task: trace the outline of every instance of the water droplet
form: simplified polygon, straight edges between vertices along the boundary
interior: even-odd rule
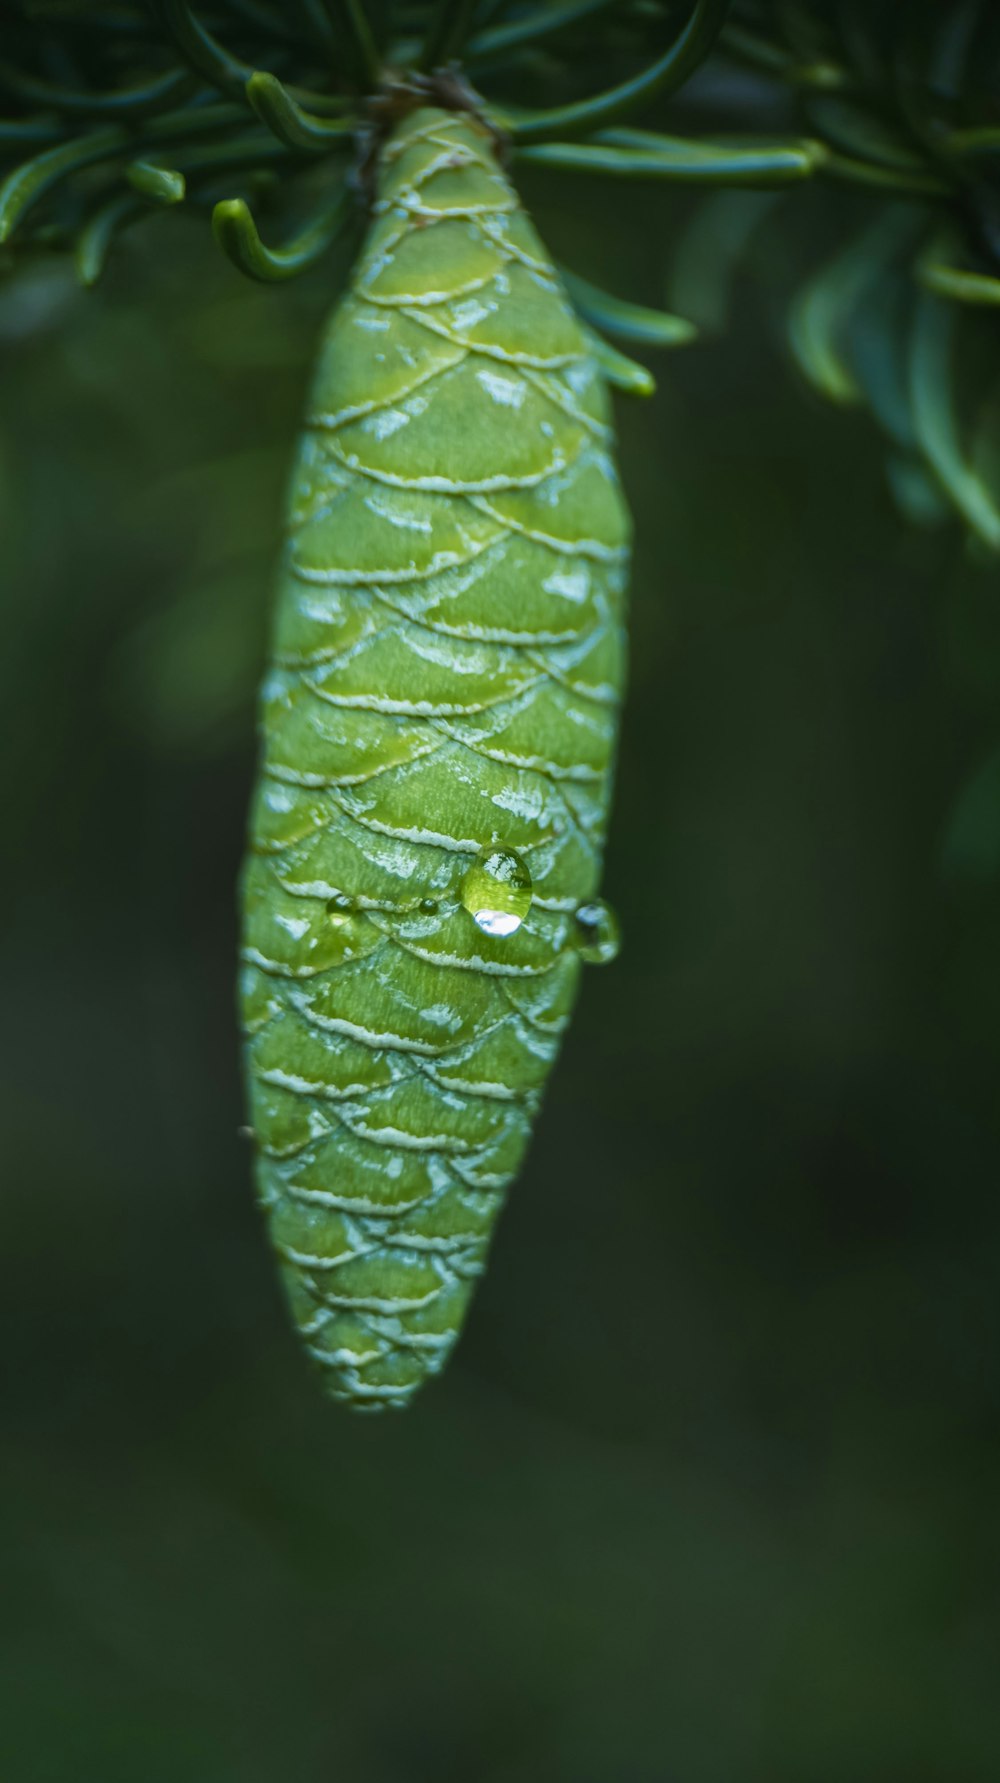
[[[430,915],[436,914],[439,909],[439,905],[438,901],[432,898],[426,897],[419,900],[417,908],[421,914]]]
[[[618,954],[620,947],[620,931],[618,921],[612,908],[603,900],[597,899],[579,906],[575,912],[576,932],[576,947],[582,959],[587,963],[602,964],[612,961]]]
[[[532,899],[532,882],[527,866],[515,851],[499,846],[492,846],[483,849],[464,877],[461,887],[461,900],[480,928],[493,938],[507,938],[518,929],[529,911]]]
[[[344,924],[357,910],[356,900],[343,893],[336,893],[327,900],[326,909],[331,921],[338,926]]]

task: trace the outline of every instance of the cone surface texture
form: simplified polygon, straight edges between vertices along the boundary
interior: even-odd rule
[[[271,658],[261,702],[263,753],[243,882],[242,1010],[258,1185],[297,1326],[332,1395],[367,1410],[402,1405],[444,1362],[457,1335],[508,1184],[517,1171],[577,988],[579,909],[598,890],[624,663],[623,608],[630,529],[614,466],[606,387],[547,256],[476,119],[425,107],[409,113],[381,153],[374,216],[350,285],[324,336],[292,488]]]

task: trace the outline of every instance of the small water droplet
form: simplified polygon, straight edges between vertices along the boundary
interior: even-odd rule
[[[461,901],[483,932],[495,938],[505,938],[516,932],[529,912],[532,899],[532,881],[527,867],[516,851],[495,845],[483,849],[464,877],[461,887]]]
[[[331,921],[338,926],[344,924],[356,911],[356,901],[348,895],[341,893],[336,893],[327,900],[326,909]]]
[[[579,906],[575,912],[576,932],[575,945],[582,959],[588,963],[601,964],[608,963],[616,957],[620,949],[620,931],[617,918],[611,907],[604,900],[596,899]]]
[[[439,907],[438,901],[432,898],[426,897],[419,900],[418,909],[421,914],[430,915],[437,914]]]

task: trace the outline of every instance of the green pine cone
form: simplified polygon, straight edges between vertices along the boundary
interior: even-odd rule
[[[546,254],[475,119],[427,107],[409,113],[380,155],[376,212],[351,283],[325,335],[291,494],[290,531],[278,594],[273,663],[262,693],[263,759],[244,878],[243,1015],[259,1188],[298,1327],[333,1396],[367,1409],[404,1405],[425,1377],[440,1370],[457,1335],[507,1187],[517,1170],[576,990],[581,958],[605,945],[592,931],[624,669],[623,611],[630,527],[615,471],[605,384]]]

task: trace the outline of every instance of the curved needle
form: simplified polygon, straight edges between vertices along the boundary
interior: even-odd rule
[[[28,209],[58,182],[81,169],[95,164],[130,146],[134,139],[122,126],[112,126],[91,132],[48,150],[19,165],[0,184],[0,244],[9,238]]]
[[[1000,551],[1000,514],[992,494],[978,474],[967,464],[960,439],[955,411],[951,354],[955,307],[926,292],[919,297],[911,337],[909,389],[914,428],[919,445],[936,476],[976,537],[992,552]]]
[[[621,130],[602,132],[599,140],[585,143],[553,142],[516,148],[517,159],[571,172],[690,184],[718,184],[769,187],[808,177],[827,159],[823,145],[809,141],[732,146],[673,138],[655,138],[641,132]]]
[[[183,173],[175,169],[160,166],[146,159],[138,159],[129,164],[125,171],[125,178],[136,193],[157,205],[168,206],[184,201],[186,192],[186,181]]]
[[[260,71],[252,73],[245,86],[246,97],[255,114],[285,146],[301,151],[321,154],[350,139],[353,127],[348,119],[324,119],[311,114],[301,107],[277,78],[268,72]]]
[[[77,236],[74,252],[75,265],[78,279],[86,287],[93,287],[102,275],[112,243],[120,231],[129,223],[148,213],[148,209],[142,198],[132,191],[117,194],[93,214]]]
[[[608,384],[628,395],[646,397],[654,395],[656,387],[655,380],[647,368],[628,357],[584,323],[583,332],[591,355],[598,365]]]
[[[212,221],[213,231],[217,244],[240,271],[261,282],[276,282],[292,277],[316,264],[341,233],[349,214],[348,192],[343,187],[332,205],[282,248],[269,249],[262,241],[251,211],[245,201],[239,198],[220,201],[214,207]]]
[[[669,348],[688,344],[697,337],[697,328],[684,318],[663,311],[634,304],[606,292],[560,265],[559,273],[576,310],[592,326],[613,337],[653,347]]]
[[[516,143],[541,143],[569,133],[586,132],[615,122],[655,98],[676,90],[708,54],[729,10],[730,0],[697,0],[686,25],[666,51],[638,75],[592,98],[537,112],[505,113],[499,107],[493,108],[499,124]]]

